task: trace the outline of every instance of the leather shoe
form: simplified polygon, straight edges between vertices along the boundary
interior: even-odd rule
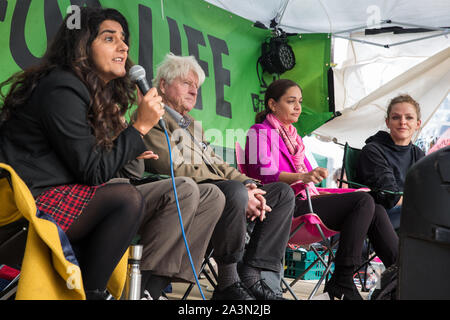
[[[213,294],[212,299],[213,300],[255,300],[255,298],[249,291],[242,283],[238,281],[224,289],[225,290],[220,291],[216,289]]]
[[[264,279],[260,279],[249,288],[250,291],[254,296],[257,300],[287,300],[283,298],[281,294],[276,294],[264,281]]]

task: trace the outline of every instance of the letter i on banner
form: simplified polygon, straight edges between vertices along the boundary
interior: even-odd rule
[[[279,136],[276,129],[271,129],[267,131],[270,133],[270,150],[266,158],[269,160],[270,166],[261,168],[261,175],[271,175],[275,174],[278,170],[279,166],[279,158],[280,154],[279,149]],[[268,146],[267,140],[266,141],[260,145]],[[266,137],[265,135],[265,139],[267,139],[267,135]]]

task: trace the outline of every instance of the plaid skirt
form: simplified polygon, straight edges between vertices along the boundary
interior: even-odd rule
[[[64,185],[53,187],[39,195],[36,200],[36,207],[42,212],[51,216],[64,232],[66,232],[70,226],[78,217],[95,194],[96,190],[102,186],[91,186],[76,184],[71,184],[69,185]]]

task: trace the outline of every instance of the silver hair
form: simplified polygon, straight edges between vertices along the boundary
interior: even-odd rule
[[[205,74],[203,70],[196,60],[194,56],[177,56],[172,53],[169,53],[158,67],[156,76],[152,82],[154,87],[159,88],[161,80],[162,78],[169,84],[178,77],[186,77],[191,70],[197,74],[199,82],[199,87],[202,85],[205,79]]]

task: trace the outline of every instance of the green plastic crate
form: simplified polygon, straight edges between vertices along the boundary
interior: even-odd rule
[[[312,251],[306,251],[294,250],[287,248],[285,256],[285,267],[284,276],[288,278],[297,278],[301,274],[312,264],[313,264],[316,258],[316,254]],[[318,261],[306,274],[301,277],[302,280],[319,280],[325,271],[325,267],[321,261]],[[327,254],[324,258],[326,262],[328,258]],[[331,270],[332,272],[334,269],[334,265],[332,265]]]

